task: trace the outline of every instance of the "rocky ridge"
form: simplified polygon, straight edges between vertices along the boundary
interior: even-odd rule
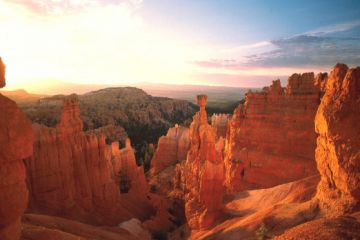
[[[314,129],[314,119],[321,95],[321,91],[314,83],[315,79],[313,73],[293,74],[288,80],[288,84],[285,89],[281,85],[280,80],[273,81],[272,85],[261,92],[250,92],[246,94],[245,104],[240,104],[235,110],[228,127],[226,145],[224,150],[226,171],[226,185],[229,192],[236,192],[248,189],[265,188],[296,180],[316,173],[316,167],[314,159],[314,152],[316,144],[316,135]]]

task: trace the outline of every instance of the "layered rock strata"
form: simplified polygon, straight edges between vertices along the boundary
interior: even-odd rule
[[[123,150],[116,149],[118,145],[106,145],[104,135],[93,133],[85,133],[81,130],[83,125],[80,115],[79,103],[76,96],[72,96],[64,101],[64,106],[60,121],[55,128],[50,128],[43,125],[33,124],[35,134],[34,151],[33,155],[26,163],[30,194],[29,212],[37,212],[66,217],[94,224],[117,224],[122,221],[135,217],[142,220],[148,218],[152,213],[152,207],[146,196],[148,189],[143,172],[136,166],[134,152],[129,143]]]
[[[33,144],[34,138],[30,121],[21,110],[17,107],[16,103],[0,94],[0,182],[0,240],[13,240],[20,239],[21,231],[21,216],[26,208],[28,201],[28,191],[26,185],[26,174],[23,160],[31,155],[33,150]],[[5,67],[0,57],[0,87],[5,87]]]
[[[250,92],[246,94],[245,104],[241,104],[236,108],[230,121],[227,134],[226,145],[224,150],[226,171],[226,186],[231,193],[248,189],[265,188],[296,180],[316,173],[316,167],[314,159],[314,152],[316,144],[316,135],[314,129],[314,117],[320,101],[321,91],[318,86],[314,84],[314,73],[305,73],[292,75],[288,80],[288,84],[286,88],[281,87],[280,80],[273,81],[272,85],[261,92]],[[325,80],[320,78],[319,82]]]
[[[360,108],[360,67],[349,69],[345,64],[337,64],[330,74],[326,87],[326,91],[317,112],[315,120],[316,131],[319,135],[317,139],[316,157],[317,167],[321,175],[321,180],[318,186],[317,193],[317,197],[320,201],[320,209],[327,215],[335,216],[355,211],[360,209]]]
[[[197,100],[200,107],[200,111],[196,113],[190,126],[190,135],[191,145],[185,162],[182,168],[181,176],[184,181],[185,214],[187,219],[188,225],[193,229],[202,229],[210,227],[219,217],[221,213],[224,189],[223,183],[224,181],[224,173],[223,160],[221,151],[217,151],[215,143],[215,134],[212,127],[207,123],[207,116],[205,108],[207,100],[207,95],[198,95]]]

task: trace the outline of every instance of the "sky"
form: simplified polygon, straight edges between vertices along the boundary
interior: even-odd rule
[[[338,62],[344,62],[351,66],[360,66],[360,1],[356,0],[279,1],[275,0],[109,0],[0,0],[0,55],[7,66],[7,89],[22,88],[36,93],[45,86],[56,86],[60,82],[83,84],[134,85],[141,83],[189,84],[246,87],[261,87],[269,84],[271,80],[279,78],[284,80],[293,73],[329,71]]]

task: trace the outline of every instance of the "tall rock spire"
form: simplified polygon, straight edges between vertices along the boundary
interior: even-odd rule
[[[210,227],[218,218],[221,213],[222,204],[224,189],[223,185],[224,179],[224,175],[222,154],[221,150],[217,151],[215,143],[215,134],[213,128],[207,123],[207,116],[205,108],[207,100],[207,95],[198,95],[197,100],[201,110],[195,115],[190,127],[190,136],[191,144],[183,170],[185,194],[185,212],[189,226],[193,229],[204,229]]]

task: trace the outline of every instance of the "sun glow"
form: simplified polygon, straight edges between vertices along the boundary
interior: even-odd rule
[[[253,43],[239,44],[234,46],[205,44],[195,41],[196,37],[167,27],[162,27],[161,23],[151,24],[142,15],[140,10],[143,3],[139,0],[125,0],[115,4],[104,1],[96,0],[91,1],[81,0],[58,1],[54,0],[0,0],[0,54],[7,66],[7,89],[23,88],[33,92],[39,92],[61,81],[82,84],[132,85],[143,82],[152,83],[228,85],[239,86],[239,79],[248,81],[247,86],[260,86],[249,82],[248,77],[269,76],[269,82],[278,76],[289,75],[294,72],[299,72],[300,68],[283,68],[216,66],[196,64],[196,62],[215,58],[224,59],[245,59],[250,54],[259,53],[277,48],[269,41],[260,41]],[[303,69],[308,71],[313,69]]]
[[[191,52],[164,36],[154,36],[145,29],[142,19],[136,15],[134,7],[126,4],[95,6],[91,6],[78,12],[63,14],[58,13],[60,9],[54,12],[41,14],[31,11],[25,7],[20,5],[6,3],[0,5],[0,12],[1,18],[0,27],[2,34],[0,41],[1,54],[7,66],[8,87],[13,88],[19,87],[35,89],[37,84],[43,85],[44,81],[39,79],[58,79],[65,81],[78,83],[127,84],[148,81],[185,81],[187,69],[192,67],[187,59],[197,51]]]

